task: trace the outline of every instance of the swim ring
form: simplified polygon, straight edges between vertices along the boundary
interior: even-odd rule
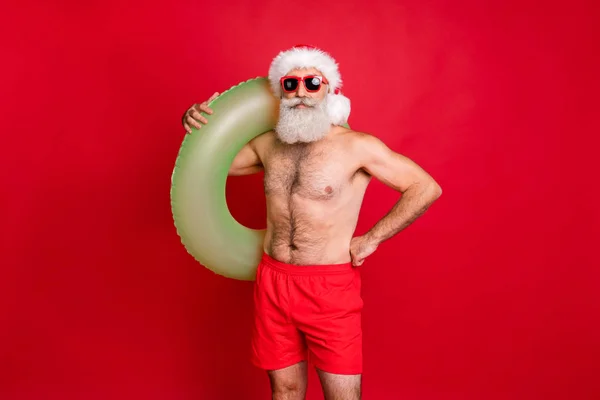
[[[191,134],[186,134],[178,153],[172,175],[170,192],[172,213],[177,233],[187,252],[205,267],[222,276],[240,280],[254,280],[258,264],[262,255],[265,230],[252,229],[242,225],[233,218],[227,205],[225,188],[229,169],[236,155],[244,145],[257,136],[273,129],[277,120],[279,101],[270,91],[268,78],[260,77],[241,83],[222,93],[208,105],[213,111],[212,115],[202,113],[209,123],[198,130],[193,127]]]

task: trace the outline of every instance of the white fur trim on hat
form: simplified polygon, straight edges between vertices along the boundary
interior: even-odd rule
[[[302,46],[298,46],[280,53],[276,56],[271,65],[269,71],[269,79],[274,93],[279,97],[282,93],[280,83],[280,79],[294,69],[301,68],[314,68],[319,70],[329,82],[330,92],[340,88],[342,83],[340,74],[338,70],[338,66],[334,59],[327,53],[319,49]]]
[[[351,103],[349,99],[341,94],[335,94],[329,93],[327,101],[327,110],[330,117],[331,123],[335,125],[342,125],[346,123],[349,117],[351,109]]]
[[[280,99],[282,95],[280,83],[280,79],[294,69],[305,68],[314,68],[320,71],[329,83],[328,87],[329,91],[327,100],[329,113],[333,124],[340,125],[346,123],[350,113],[350,100],[338,92],[342,85],[342,80],[339,72],[338,65],[332,57],[327,53],[314,47],[303,45],[299,45],[288,50],[280,52],[274,59],[270,67],[268,76],[273,93]]]

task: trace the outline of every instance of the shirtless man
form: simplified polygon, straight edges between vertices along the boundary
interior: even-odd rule
[[[361,398],[362,348],[360,278],[358,267],[384,241],[399,233],[426,211],[441,194],[441,188],[428,173],[411,160],[391,150],[375,136],[342,127],[350,114],[350,101],[338,92],[341,82],[337,65],[330,55],[312,47],[298,46],[280,53],[273,61],[269,73],[272,90],[281,101],[279,119],[276,128],[253,139],[235,156],[229,175],[246,175],[263,171],[267,210],[267,222],[263,257],[258,267],[254,292],[253,363],[268,372],[274,400],[304,399],[307,385],[307,360],[316,367],[326,400],[353,400]],[[364,235],[353,237],[365,191],[372,176],[402,194],[398,203]],[[191,125],[199,129],[208,122],[199,112],[214,113],[205,102],[191,107],[183,117],[184,128],[191,133]]]

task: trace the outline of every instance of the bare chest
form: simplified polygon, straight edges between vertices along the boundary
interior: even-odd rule
[[[273,149],[265,164],[264,186],[266,195],[287,196],[296,195],[307,199],[318,200],[328,200],[336,197],[348,183],[347,163],[344,162],[342,154],[334,149],[312,147],[308,145],[295,145],[297,146],[281,147]]]

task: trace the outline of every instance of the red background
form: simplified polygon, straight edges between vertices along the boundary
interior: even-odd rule
[[[429,212],[403,233],[381,246],[364,266],[364,399],[600,399],[600,321],[597,184],[598,89],[598,6],[577,1],[563,2],[398,1],[304,2],[261,1],[256,6],[242,0],[223,2],[26,1],[9,3],[0,14],[1,156],[0,398],[5,399],[263,399],[269,396],[267,377],[248,363],[251,283],[224,279],[198,265],[181,246],[170,215],[169,188],[173,164],[184,133],[179,120],[185,108],[244,80],[265,74],[276,52],[298,43],[311,43],[329,50],[341,64],[346,94],[353,100],[352,127],[374,134],[427,169],[441,184],[445,193]],[[232,178],[227,187],[233,215],[248,226],[264,227],[264,203],[259,176]],[[375,181],[367,192],[358,233],[364,232],[394,204],[398,195]],[[312,372],[308,399],[320,399],[319,386]]]

